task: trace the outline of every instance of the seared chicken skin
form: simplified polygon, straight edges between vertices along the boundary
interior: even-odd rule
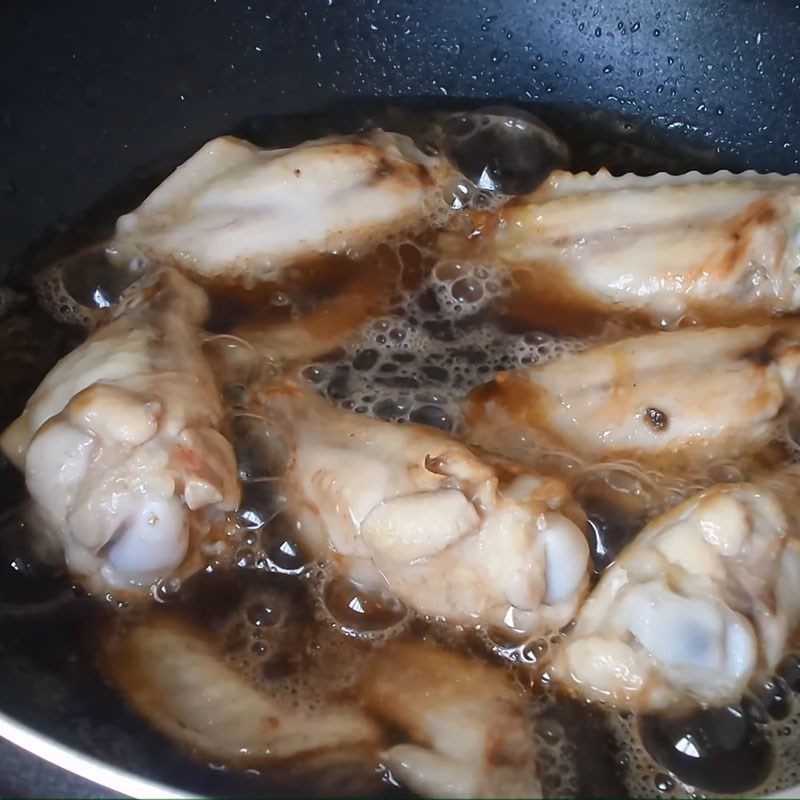
[[[700,457],[751,451],[771,441],[784,414],[795,406],[800,384],[800,347],[796,325],[778,323],[734,328],[689,329],[638,336],[497,376],[493,381],[472,391],[465,410],[470,440],[489,449],[540,442],[570,449],[594,458],[632,457],[667,464],[666,456]]]
[[[509,797],[529,798],[541,796],[541,788],[535,773],[535,753],[533,732],[524,715],[524,696],[504,671],[447,651],[429,642],[395,640],[377,654],[361,685],[363,702],[372,713],[392,724],[411,740],[394,745],[384,753],[384,762],[398,780],[423,796],[441,798]]]
[[[560,482],[487,462],[449,436],[422,426],[392,424],[335,409],[313,393],[290,382],[269,384],[260,396],[273,447],[283,441],[285,466],[280,485],[289,511],[297,520],[299,538],[314,556],[327,562],[365,588],[387,592],[423,614],[469,624],[492,624],[527,631],[555,630],[571,619],[587,585],[588,544],[579,525],[584,522]]]
[[[767,488],[749,484],[718,485],[682,503],[647,526],[607,570],[582,607],[575,626],[559,650],[551,668],[556,678],[587,698],[638,709],[656,710],[688,701],[704,704],[720,704],[737,699],[755,674],[775,668],[800,620],[800,541],[796,534],[797,516],[787,516],[778,495]]]
[[[133,245],[146,256],[167,263],[172,262],[205,277],[254,280],[274,280],[289,263],[319,254],[359,251],[403,229],[412,228],[441,202],[440,179],[448,168],[442,159],[425,156],[407,137],[376,131],[362,136],[319,140],[282,150],[263,150],[243,140],[227,137],[212,140],[167,178],[136,210],[119,218],[113,242],[115,246]]]
[[[800,306],[800,176],[789,176],[728,173],[613,177],[603,170],[594,175],[556,172],[535,192],[504,207],[485,239],[480,256],[501,269],[519,273],[519,287],[536,295],[562,299],[589,312],[600,310],[644,312],[651,321],[676,320],[687,313],[713,320],[750,316],[755,309],[767,314],[789,312]]]
[[[198,549],[216,516],[235,509],[240,499],[234,451],[221,431],[224,413],[214,378],[200,350],[198,326],[206,314],[205,293],[175,272],[164,271],[119,309],[117,318],[56,364],[30,399],[23,414],[5,431],[0,442],[4,452],[24,473],[37,518],[65,557],[70,571],[93,591],[123,590],[145,593],[154,581],[198,568]]]

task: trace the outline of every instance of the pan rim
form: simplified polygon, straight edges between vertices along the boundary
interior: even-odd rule
[[[33,755],[72,774],[128,797],[144,800],[188,800],[203,796],[186,792],[169,785],[141,777],[127,770],[112,765],[78,750],[29,726],[0,710],[0,737]]]
[[[65,744],[32,728],[0,710],[0,737],[39,758],[70,773],[128,797],[144,800],[205,800],[203,795],[188,793],[169,785],[146,779],[120,767],[116,767],[72,748]],[[775,793],[765,796],[764,800],[796,800],[800,795],[800,783]]]

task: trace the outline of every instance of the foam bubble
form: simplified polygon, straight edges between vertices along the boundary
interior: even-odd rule
[[[604,717],[615,746],[619,753],[618,766],[627,790],[633,797],[654,796],[670,798],[731,796],[729,794],[719,795],[706,789],[702,789],[685,782],[657,760],[646,750],[639,732],[639,715],[633,712],[617,713],[606,710]],[[762,767],[767,772],[759,784],[747,790],[748,796],[764,796],[800,784],[800,710],[795,692],[794,698],[788,703],[781,700],[779,718],[772,717],[759,701],[746,695],[741,705],[758,730],[758,737],[772,753],[771,766]],[[697,744],[707,748],[708,734],[714,731],[729,745],[730,733],[721,728],[709,728],[706,737]],[[686,748],[695,740],[688,734]],[[775,681],[774,677],[764,679],[769,684]],[[788,704],[790,710],[787,716],[783,716]]]
[[[338,575],[324,577],[316,592],[318,615],[322,621],[327,623],[348,636],[369,640],[390,638],[405,630],[410,617],[408,609],[399,601],[379,593],[367,590]]]
[[[543,334],[520,335],[505,331],[494,322],[492,308],[500,303],[509,289],[508,283],[482,266],[449,261],[439,264],[419,290],[405,296],[400,304],[403,311],[371,321],[337,360],[311,363],[302,370],[303,376],[327,397],[342,407],[389,421],[426,424],[449,432],[458,428],[461,401],[471,389],[488,380],[499,371],[542,362],[579,349],[579,343],[570,339],[559,339]]]
[[[53,264],[37,275],[34,281],[34,289],[41,303],[56,321],[86,327],[92,327],[102,320],[128,290],[145,275],[147,268],[146,260],[135,250],[128,248],[120,250],[103,242],[89,247]]]
[[[474,185],[487,194],[525,194],[536,188],[554,168],[565,165],[567,158],[567,148],[542,121],[527,112],[517,109],[497,107],[453,114],[443,118],[441,125],[441,138],[444,151]]]
[[[48,313],[58,322],[88,328],[94,324],[95,318],[91,311],[75,301],[69,294],[63,285],[61,269],[56,265],[45,269],[35,280],[34,289],[37,297]]]

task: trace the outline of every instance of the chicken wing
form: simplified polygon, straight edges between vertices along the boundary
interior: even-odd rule
[[[503,671],[445,650],[429,642],[395,640],[377,655],[362,684],[362,697],[368,709],[377,716],[390,722],[412,740],[394,745],[384,753],[384,761],[395,777],[423,796],[445,798],[494,797],[541,797],[541,787],[536,776],[534,736],[524,716],[524,697]]]
[[[133,245],[146,256],[178,264],[202,276],[231,279],[272,280],[292,261],[322,253],[350,252],[374,244],[388,233],[415,226],[442,201],[438,181],[447,167],[442,159],[426,156],[405,137],[377,131],[359,137],[322,139],[284,150],[262,150],[245,141],[225,136],[211,141],[174,172],[136,210],[119,218],[114,239],[115,246]]]
[[[570,501],[563,483],[488,462],[446,435],[419,425],[396,425],[337,410],[315,395],[291,382],[269,384],[261,396],[272,443],[282,440],[286,455],[282,486],[289,512],[297,519],[299,536],[314,556],[328,561],[363,587],[387,592],[424,614],[457,622],[504,625],[521,630],[552,630],[565,624],[572,616],[586,587],[588,554],[582,515]]]
[[[767,314],[791,311],[800,307],[800,176],[789,176],[727,173],[614,177],[603,170],[593,175],[556,172],[534,194],[503,207],[481,255],[502,269],[519,272],[521,286],[530,292],[566,298],[590,311],[598,309],[644,311],[653,320],[675,320],[688,313],[716,320],[752,315],[755,309]]]
[[[128,627],[102,653],[101,666],[105,675],[122,690],[135,708],[156,727],[190,750],[218,763],[239,767],[254,766],[267,761],[304,758],[307,766],[316,758],[355,760],[376,757],[380,739],[379,727],[357,708],[331,702],[323,706],[304,708],[290,696],[273,696],[258,688],[224,662],[224,658],[200,632],[176,620],[154,617]]]
[[[686,701],[718,705],[738,698],[757,671],[774,669],[800,619],[800,542],[794,529],[796,516],[788,517],[776,492],[753,484],[718,485],[684,502],[650,523],[610,566],[581,609],[575,626],[557,653],[551,669],[557,679],[588,698],[652,711]]]
[[[397,276],[384,270],[374,270],[366,273],[360,273],[347,281],[338,294],[319,303],[315,309],[284,321],[274,321],[268,318],[246,323],[233,329],[232,333],[251,344],[257,351],[267,358],[285,364],[299,363],[320,357],[346,344],[369,318],[388,311],[392,290],[397,282]]]
[[[93,591],[147,591],[155,580],[198,568],[198,549],[216,515],[236,508],[240,497],[234,451],[221,431],[224,413],[214,378],[200,351],[198,326],[207,311],[204,292],[171,270],[159,274],[121,309],[119,316],[58,363],[30,399],[23,414],[5,431],[0,442],[3,452],[23,471],[38,520],[65,556],[70,571]]]
[[[656,459],[663,468],[666,456],[696,457],[753,450],[771,441],[784,414],[795,406],[800,384],[800,346],[795,325],[776,323],[771,325],[664,332],[634,337],[501,375],[471,393],[465,410],[471,441],[492,450],[538,441],[575,450],[592,457]]]

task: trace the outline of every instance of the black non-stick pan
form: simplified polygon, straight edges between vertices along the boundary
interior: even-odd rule
[[[671,2],[548,0],[81,0],[4,0],[0,5],[0,264],[5,280],[20,282],[43,248],[77,221],[109,218],[200,142],[227,131],[278,144],[356,124],[394,109],[510,104],[531,107],[572,143],[576,168],[633,163],[642,170],[722,167],[787,172],[800,170],[800,6],[788,0],[675,0]],[[103,774],[88,762],[72,761],[72,767],[132,793],[167,792],[142,784],[121,783],[119,767],[154,781],[196,792],[237,792],[223,773],[211,777],[143,728],[78,656],[81,603],[62,615],[47,611],[48,598],[39,598],[42,613],[6,613],[19,597],[14,568],[0,555],[0,734],[42,752],[41,733],[60,743],[47,755],[57,759],[62,744],[114,768]],[[0,501],[8,507],[20,496],[19,480],[5,465],[0,470]],[[24,388],[2,387],[4,419],[25,403]],[[43,342],[41,351],[50,359],[69,342]]]

